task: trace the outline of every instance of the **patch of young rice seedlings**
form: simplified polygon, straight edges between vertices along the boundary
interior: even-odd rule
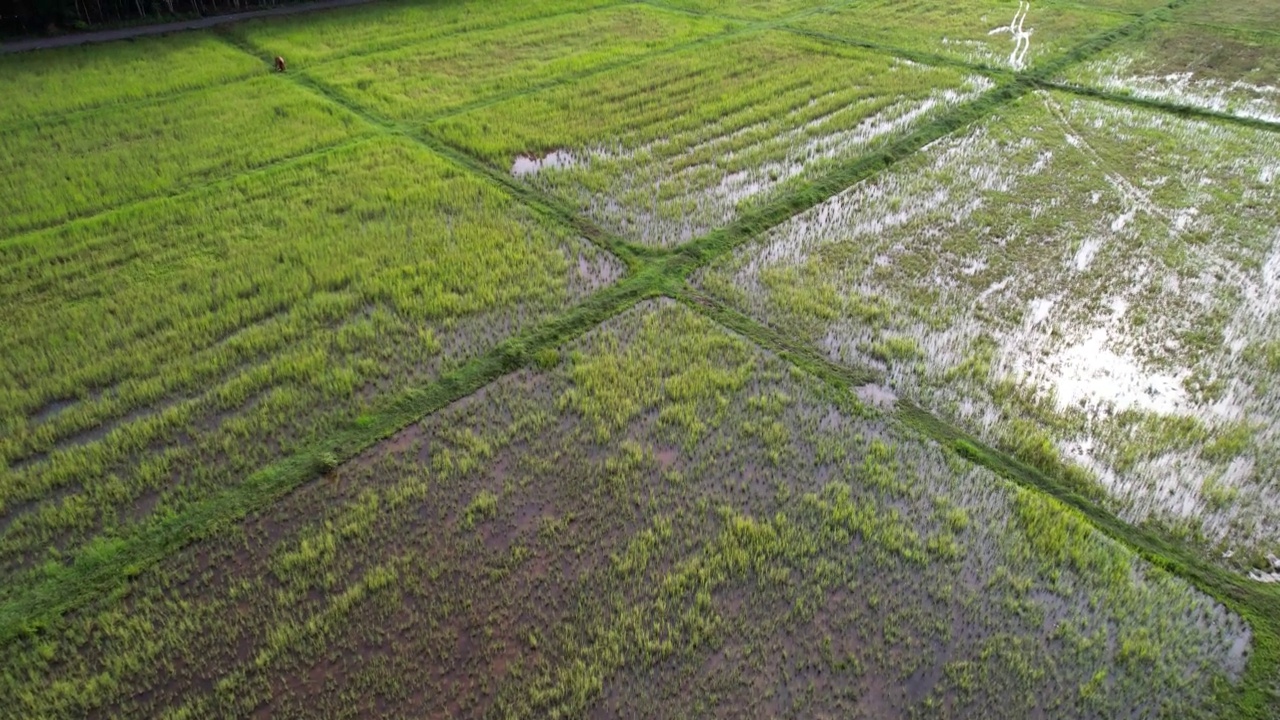
[[[1060,77],[1067,82],[1146,99],[1280,123],[1280,87],[1276,79],[1280,69],[1280,35],[1190,24],[1162,23],[1147,26],[1142,33],[1116,45],[1100,56],[1068,68]]]
[[[533,21],[494,29],[447,36],[426,43],[372,55],[355,57],[305,70],[306,75],[351,102],[395,121],[418,123],[446,111],[502,94],[534,89],[559,78],[725,32],[734,26],[721,20],[695,18],[635,5]]]
[[[866,0],[809,16],[789,24],[797,29],[911,51],[935,54],[977,65],[1002,70],[1023,70],[1040,65],[1072,49],[1091,36],[1117,28],[1134,19],[1129,16],[1073,5],[1030,3],[1012,3],[1005,0],[964,0],[958,3],[939,0],[905,3],[888,0]]]
[[[126,596],[65,618],[0,650],[0,698],[25,715],[245,716],[306,717],[377,713],[478,717],[673,716],[690,710],[737,716],[868,714],[915,718],[952,696],[954,717],[1141,716],[1173,702],[1187,718],[1205,715],[1215,690],[1235,680],[1250,639],[1238,617],[1102,537],[1072,511],[1014,487],[898,427],[673,302],[649,302],[566,346],[540,370],[516,372],[397,435],[234,528],[165,560]],[[1101,669],[1107,690],[1078,705]],[[765,422],[786,432],[761,435]]]
[[[621,266],[604,253],[517,204],[502,191],[403,140],[376,139],[201,192],[153,202],[0,245],[0,296],[7,312],[0,414],[0,562],[7,576],[46,557],[55,562],[95,532],[122,533],[145,515],[172,512],[349,423],[377,404],[384,391],[428,380],[537,322],[620,275]]]
[[[516,0],[470,0],[424,3],[408,0],[401,0],[370,6],[359,6],[287,17],[256,19],[229,26],[228,32],[271,54],[284,56],[291,67],[301,68],[343,57],[429,42],[451,34],[509,25],[552,15],[566,14],[619,3],[614,0],[543,0],[533,3]]]
[[[167,36],[104,44],[87,45],[0,56],[0,95],[5,101],[0,107],[0,128],[20,124],[87,108],[159,96],[247,77],[264,71],[262,64],[207,33],[186,32]]]
[[[963,135],[939,141],[883,176],[861,184],[775,230],[757,247],[742,250],[704,274],[702,284],[768,322],[804,337],[838,361],[886,370],[894,390],[950,417],[1087,494],[1106,493],[1127,519],[1186,522],[1179,532],[1229,548],[1280,542],[1280,517],[1274,512],[1275,446],[1280,406],[1265,349],[1278,336],[1274,313],[1280,280],[1280,202],[1275,161],[1280,139],[1273,134],[1042,92],[1027,96]],[[913,352],[885,352],[899,343]]]
[[[990,80],[951,69],[924,66],[859,49],[823,43],[776,31],[716,43],[602,74],[549,91],[527,96],[433,123],[428,131],[539,187],[565,197],[610,230],[651,245],[674,245],[734,219],[748,205],[767,201],[837,163],[875,147],[990,87]]]
[[[37,226],[47,226],[147,197],[176,192],[341,142],[368,132],[369,128],[352,114],[278,79],[264,77],[170,97],[151,104],[111,107],[95,113],[50,120],[0,134],[0,239]]]

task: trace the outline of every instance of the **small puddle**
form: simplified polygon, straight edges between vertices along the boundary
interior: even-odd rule
[[[622,267],[605,256],[600,256],[590,260],[585,255],[580,255],[577,263],[578,278],[585,283],[588,289],[593,290],[614,283],[622,274]],[[588,242],[584,238],[583,242]]]
[[[897,396],[893,391],[886,387],[875,384],[868,384],[856,388],[855,391],[859,399],[868,404],[881,408],[892,408],[897,400]]]
[[[516,177],[522,177],[540,172],[545,169],[558,169],[568,167],[576,163],[576,158],[566,150],[556,150],[541,156],[533,155],[519,155],[515,158],[511,170],[512,175]]]

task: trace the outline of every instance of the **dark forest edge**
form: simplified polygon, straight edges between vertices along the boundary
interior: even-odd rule
[[[180,22],[314,4],[316,0],[9,0],[0,11],[0,38],[11,40],[57,36],[95,31]]]

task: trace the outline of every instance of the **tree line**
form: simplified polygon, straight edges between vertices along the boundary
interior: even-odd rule
[[[29,35],[90,28],[96,26],[155,22],[272,7],[300,0],[0,0],[0,33],[7,35]]]

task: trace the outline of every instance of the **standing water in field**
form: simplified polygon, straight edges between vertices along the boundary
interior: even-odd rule
[[[1276,551],[1280,530],[1274,487],[1280,348],[1273,308],[1280,289],[1280,235],[1276,231],[1273,134],[1190,121],[1038,92],[1002,110],[1001,119],[925,149],[920,157],[792,219],[762,244],[703,276],[704,288],[741,301],[756,317],[805,337],[833,359],[885,370],[889,388],[979,431],[988,440],[1023,453],[1049,472],[1070,474],[1106,493],[1121,516],[1135,522],[1155,517],[1197,528],[1210,545]],[[1052,418],[1052,429],[1040,431],[1032,419]]]
[[[512,176],[521,177],[537,173],[544,169],[556,169],[569,167],[576,163],[576,159],[569,151],[557,150],[542,156],[532,155],[520,155],[515,158],[511,170]]]

